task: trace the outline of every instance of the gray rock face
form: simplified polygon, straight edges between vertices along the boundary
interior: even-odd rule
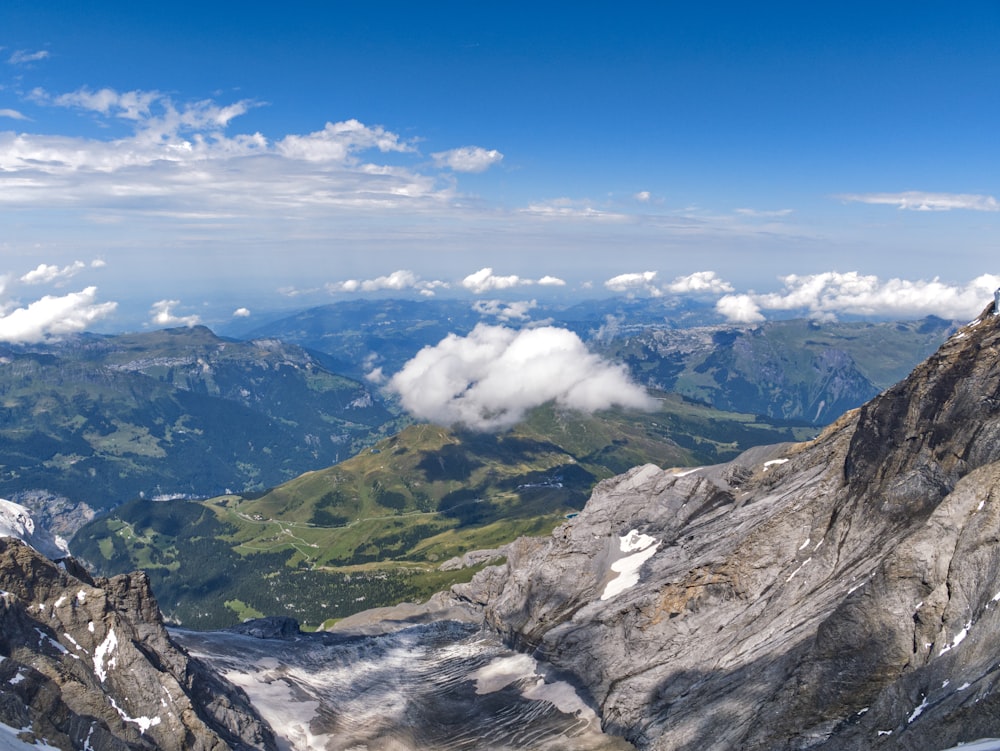
[[[1000,733],[1000,420],[1000,317],[985,316],[959,331],[907,379],[830,427],[814,442],[751,451],[728,465],[684,472],[641,466],[598,486],[583,512],[546,538],[512,543],[506,564],[487,569],[452,592],[455,597],[481,608],[484,618],[510,642],[574,674],[599,707],[605,727],[645,749],[938,749]]]
[[[102,751],[125,749],[194,749],[210,751],[232,748],[276,748],[272,733],[241,692],[177,647],[168,637],[145,575],[139,573],[96,581],[70,559],[55,564],[19,540],[0,537],[0,722],[21,731],[25,741],[41,740],[60,749],[87,748]]]

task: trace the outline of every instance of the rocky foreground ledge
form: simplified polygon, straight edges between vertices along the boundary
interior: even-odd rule
[[[24,745],[43,741],[50,747],[117,751],[143,749],[218,751],[225,749],[276,749],[273,733],[252,708],[244,694],[176,646],[169,637],[144,573],[95,580],[69,558],[55,564],[18,539],[0,536],[0,656],[0,711],[0,723]],[[12,738],[4,748],[17,744]]]
[[[484,619],[510,643],[571,673],[589,692],[608,729],[644,749],[906,749],[935,751],[1000,733],[1000,319],[989,306],[980,319],[963,328],[907,378],[806,444],[754,450],[726,466],[676,472],[645,465],[599,485],[582,513],[544,539],[522,539],[510,546],[506,563],[487,569],[452,591],[457,601],[478,607]]]

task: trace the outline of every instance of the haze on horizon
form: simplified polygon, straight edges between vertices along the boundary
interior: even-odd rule
[[[996,176],[1000,7],[988,2],[931,5],[839,3],[835,6],[641,3],[611,13],[599,6],[512,3],[499,8],[444,2],[425,7],[393,2],[365,8],[293,2],[280,7],[228,2],[147,7],[115,1],[88,5],[11,1],[0,13],[0,340],[24,341],[81,330],[211,323],[367,295],[464,296],[478,301],[630,295],[691,295],[713,302],[728,320],[750,322],[790,309],[824,319],[839,315],[972,317],[1000,285],[994,258],[1000,234]]]

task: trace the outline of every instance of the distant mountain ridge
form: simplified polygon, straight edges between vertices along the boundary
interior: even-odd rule
[[[565,306],[547,305],[529,306],[512,316],[510,303],[499,301],[486,307],[455,300],[351,300],[308,309],[253,330],[250,335],[273,337],[328,354],[344,373],[360,378],[377,366],[386,374],[395,373],[424,346],[434,345],[449,334],[464,336],[480,321],[519,328],[542,321],[573,330],[594,350],[612,360],[624,363],[636,381],[651,388],[677,393],[724,410],[825,425],[907,375],[916,364],[933,352],[956,327],[956,323],[931,316],[921,320],[900,322],[818,321],[802,318],[747,325],[723,324],[710,306],[667,298],[650,300],[617,298]]]
[[[207,495],[232,490],[268,487],[308,470],[351,455],[393,421],[393,416],[370,387],[333,373],[302,348],[273,341],[244,342],[219,338],[203,326],[106,337],[82,336],[58,344],[0,348],[0,493],[12,497],[28,491],[46,490],[104,509],[138,496]]]

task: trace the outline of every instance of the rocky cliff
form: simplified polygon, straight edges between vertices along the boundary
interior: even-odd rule
[[[958,331],[908,378],[833,425],[812,443],[753,450],[728,465],[680,473],[645,465],[599,485],[582,513],[542,540],[520,540],[509,548],[507,563],[487,569],[453,593],[481,608],[485,619],[511,642],[572,673],[589,692],[608,729],[632,740],[640,749],[937,749],[1000,732],[1000,480],[1000,321],[990,305],[981,318]]]
[[[95,581],[69,558],[55,564],[18,539],[0,536],[0,729],[13,729],[23,743],[42,742],[56,748],[113,751],[128,749],[185,749],[211,751],[232,748],[275,749],[272,732],[251,707],[244,694],[177,647],[169,638],[145,576],[139,573]]]

